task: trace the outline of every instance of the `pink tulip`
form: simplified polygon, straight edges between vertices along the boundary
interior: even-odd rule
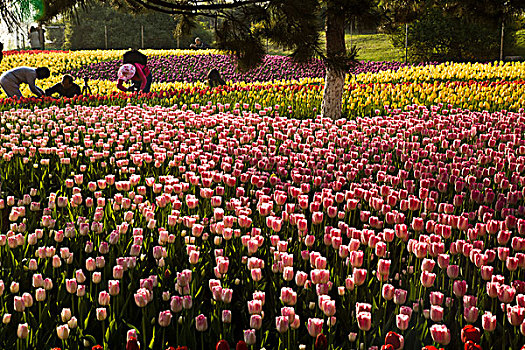
[[[118,295],[120,291],[119,281],[117,280],[109,280],[108,283],[108,289],[109,295],[114,296]]]
[[[248,312],[251,314],[260,314],[262,310],[262,301],[260,300],[250,300],[252,301],[248,301]]]
[[[494,268],[491,266],[481,266],[481,276],[483,280],[490,280],[492,276]]]
[[[423,270],[421,274],[421,282],[423,286],[427,288],[431,287],[434,283],[436,278],[436,274],[428,272],[429,271]]]
[[[26,292],[24,294],[23,292],[22,299],[25,307],[31,307],[33,304],[33,298],[31,294]]]
[[[61,312],[61,316],[62,322],[66,322],[70,320],[72,316],[72,314],[71,309],[67,308],[63,308]]]
[[[512,302],[513,301],[516,294],[516,289],[513,287],[506,285],[501,285],[498,289],[497,294],[498,292],[498,299],[502,302],[507,304]]]
[[[357,267],[361,267],[363,264],[364,259],[364,255],[363,251],[351,251],[349,255],[351,265],[355,268]]]
[[[355,285],[359,286],[363,284],[365,283],[367,271],[366,269],[358,269],[354,268],[353,273],[353,278]]]
[[[41,288],[38,288],[35,292],[35,299],[38,301],[44,301],[46,298],[46,293],[45,289]]]
[[[323,324],[324,324],[324,320],[316,318],[309,318],[307,324],[307,329],[310,336],[315,337],[322,332]]]
[[[196,330],[200,332],[206,331],[208,327],[207,319],[202,313],[195,318],[196,326]]]
[[[168,310],[167,310],[159,313],[158,322],[161,327],[167,327],[170,325],[172,316],[171,312]]]
[[[395,289],[394,294],[394,303],[398,305],[401,305],[405,303],[406,302],[407,294],[408,294],[406,290],[400,289]]]
[[[479,311],[477,307],[473,306],[471,307],[465,307],[464,310],[464,318],[467,322],[472,323],[476,322],[476,319],[477,321]]]
[[[384,276],[388,276],[391,263],[391,261],[389,260],[379,259],[378,264],[378,273]]]
[[[254,345],[256,342],[256,333],[254,329],[250,329],[248,330],[244,330],[244,340],[247,345]]]
[[[435,261],[431,259],[428,259],[424,258],[421,266],[422,270],[429,272],[433,272],[431,271],[433,270],[435,265]]]
[[[184,309],[188,310],[192,308],[193,304],[193,300],[191,296],[189,295],[184,295],[182,301],[182,305]]]
[[[92,270],[93,272],[96,268],[96,263],[95,259],[91,258],[87,258],[86,261],[86,269],[91,272]]]
[[[29,330],[27,322],[22,324],[18,324],[17,333],[17,337],[21,339],[23,339],[27,338],[29,334]]]
[[[151,292],[149,290],[145,288],[140,288],[134,295],[135,302],[138,307],[145,307],[149,302]]]
[[[384,284],[382,290],[382,295],[385,300],[392,300],[394,296],[394,293],[395,289],[393,285],[389,284]]]
[[[510,324],[514,326],[516,326],[520,325],[523,321],[525,317],[525,308],[524,308],[517,305],[507,308],[507,318]]]
[[[222,312],[221,319],[223,323],[231,323],[232,315],[232,314],[230,310],[223,310]]]
[[[490,332],[494,331],[496,327],[496,315],[492,315],[492,313],[486,311],[484,315],[482,315],[482,325],[484,330]]]
[[[404,330],[408,329],[410,318],[408,315],[403,314],[400,314],[396,315],[396,325],[399,329],[404,331]]]
[[[62,340],[64,340],[68,338],[69,336],[70,330],[68,325],[66,323],[65,325],[61,325],[56,328],[58,338]]]
[[[451,335],[450,330],[446,327],[448,326],[444,325],[435,324],[430,327],[430,332],[433,340],[437,343],[443,345],[447,345],[449,344],[451,339]]]
[[[298,287],[299,286],[304,286],[305,283],[308,278],[308,276],[305,272],[301,271],[298,271],[295,276],[295,281]]]
[[[21,296],[15,296],[14,299],[14,310],[18,312],[23,312],[25,309],[25,307],[23,299]]]
[[[366,331],[370,330],[372,317],[370,312],[361,312],[357,314],[357,320],[359,329]]]
[[[458,277],[459,273],[459,266],[457,265],[449,265],[447,268],[447,274],[449,278],[454,279]]]
[[[107,312],[106,308],[102,307],[96,309],[96,316],[97,320],[102,321],[106,319],[107,317]]]
[[[262,273],[261,269],[257,268],[251,270],[251,276],[254,281],[260,281],[262,278]]]
[[[41,274],[33,274],[32,279],[32,284],[34,288],[36,288],[43,287],[44,283],[44,282],[43,278]],[[0,296],[3,292],[3,287],[2,289],[2,293],[0,293]]]
[[[276,319],[276,327],[278,332],[281,333],[285,333],[287,330],[288,332],[289,324],[289,320],[287,316],[277,316]]]
[[[336,307],[335,300],[325,300],[320,306],[321,309],[326,316],[333,316],[336,312]]]
[[[468,288],[466,281],[462,280],[463,281],[454,281],[453,287],[453,291],[456,296],[458,297],[462,297],[466,294],[467,290],[467,286]]]
[[[101,291],[99,294],[98,299],[98,303],[102,306],[108,306],[110,302],[110,294],[106,291]]]
[[[444,311],[442,307],[436,305],[432,305],[430,309],[430,319],[435,322],[441,322],[443,319]]]
[[[430,295],[430,303],[433,305],[437,305],[441,306],[443,304],[444,298],[444,294],[440,292],[431,292]]]

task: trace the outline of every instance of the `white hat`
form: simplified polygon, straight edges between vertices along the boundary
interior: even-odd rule
[[[118,75],[118,79],[121,79],[125,81],[132,79],[136,72],[136,69],[134,65],[132,64],[124,64],[119,68]]]

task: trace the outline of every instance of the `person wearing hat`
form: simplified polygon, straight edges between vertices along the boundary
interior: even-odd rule
[[[29,85],[31,91],[39,97],[44,95],[44,91],[35,84],[36,79],[44,79],[50,77],[50,70],[46,67],[30,68],[32,67],[17,67],[3,73],[0,77],[0,85],[7,95],[9,97],[17,96],[22,98],[22,94],[20,90],[20,85],[24,83]]]
[[[118,79],[117,88],[122,91],[126,92],[139,91],[146,93],[150,92],[152,81],[152,76],[151,72],[147,66],[139,63],[128,63],[121,66],[118,72]],[[127,89],[122,83],[129,81],[133,84]]]

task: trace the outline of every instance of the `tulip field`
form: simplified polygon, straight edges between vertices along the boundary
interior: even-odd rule
[[[300,66],[281,57],[267,57],[263,66],[247,72],[228,70],[234,59],[219,51],[148,51],[155,80],[150,94],[116,93],[115,74],[122,51],[34,52],[5,54],[0,71],[19,65],[50,65],[52,77],[36,83],[45,88],[59,81],[64,73],[90,78],[91,96],[15,100],[0,96],[0,349],[193,349],[300,349],[482,349],[520,349],[525,343],[525,63],[441,64],[361,63],[348,75],[343,98],[343,119],[334,120],[320,117],[324,65],[315,59]],[[203,80],[212,65],[222,67],[227,86],[210,89]]]

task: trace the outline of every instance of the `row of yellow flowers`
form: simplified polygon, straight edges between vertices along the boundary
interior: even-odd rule
[[[378,110],[384,113],[384,106],[403,109],[408,105],[417,104],[430,106],[441,104],[448,106],[478,111],[493,111],[502,110],[517,111],[525,105],[525,85],[518,82],[489,83],[485,82],[436,82],[434,83],[408,83],[398,84],[386,83],[346,85],[343,97],[343,113],[348,116],[373,115]],[[146,96],[126,95],[115,95],[116,90],[114,82],[96,81],[97,88],[93,92],[96,96],[75,101],[91,104],[109,104],[146,103],[152,105],[190,104],[194,103],[205,104],[209,102],[235,105],[236,103],[266,106],[280,105],[285,109],[281,110],[299,117],[311,116],[316,114],[321,105],[323,84],[311,80],[293,83],[253,84],[232,84],[224,88],[210,89],[202,83],[160,83],[154,84],[152,93]],[[4,102],[0,109],[8,109],[13,106]]]
[[[525,62],[501,62],[479,63],[451,63],[449,62],[437,65],[413,66],[403,67],[396,71],[387,70],[375,73],[364,73],[354,76],[348,76],[347,80],[351,82],[364,83],[407,82],[405,81],[416,82],[449,81],[468,81],[472,80],[479,81],[509,81],[525,79]]]
[[[113,60],[121,58],[126,50],[82,50],[65,52],[60,51],[54,52],[28,53],[15,54],[5,56],[0,65],[0,73],[18,66],[28,66],[33,67],[46,66],[50,68],[52,76],[71,69],[76,69],[82,66],[89,64]],[[190,55],[199,54],[216,54],[221,52],[214,50],[157,50],[150,49],[146,50],[140,50],[147,55],[152,56]]]

